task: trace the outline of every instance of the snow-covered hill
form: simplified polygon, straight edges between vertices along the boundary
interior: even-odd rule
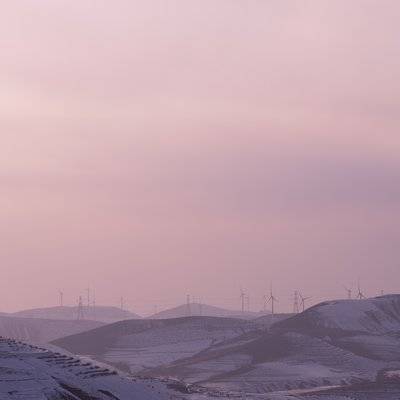
[[[277,314],[270,314],[264,315],[253,320],[253,322],[265,328],[269,328],[273,325],[277,323],[285,320],[289,318],[294,316],[296,314],[288,313],[281,313]]]
[[[333,392],[333,387],[351,387],[352,393],[367,387],[369,399],[376,399],[370,395],[381,387],[374,381],[382,370],[400,371],[400,295],[391,295],[365,300],[343,300],[321,303],[300,314],[262,317],[251,321],[221,318],[198,317],[164,320],[125,321],[59,340],[54,342],[78,354],[92,354],[111,363],[123,363],[133,371],[151,377],[171,377],[211,388],[220,388],[237,393],[246,392],[246,398],[266,393],[276,400],[307,393],[307,398],[320,399],[342,399],[343,389]]]
[[[83,320],[79,321],[57,320],[53,320],[30,318],[21,318],[9,316],[0,316],[0,335],[3,336],[38,344],[43,343],[47,343],[53,340],[66,336],[79,333],[103,326],[104,324],[100,322]]]
[[[166,384],[156,380],[133,380],[119,375],[112,369],[103,367],[65,354],[55,353],[44,348],[39,348],[9,339],[0,338],[0,400],[9,400],[17,399],[24,400],[130,400],[134,399],[147,400],[162,400],[184,398]]]
[[[346,385],[374,380],[378,372],[385,368],[400,368],[400,352],[399,295],[394,295],[359,301],[339,301],[322,303],[302,313],[275,323],[269,330],[259,334],[247,334],[211,346],[205,350],[185,359],[181,359],[147,372],[153,376],[171,376],[212,387],[222,387],[228,390],[239,391],[244,390],[248,393],[278,392],[329,386]]]
[[[252,319],[264,315],[264,313],[252,312],[245,311],[243,314],[241,311],[235,310],[230,310],[205,304],[195,303],[190,303],[189,305],[185,304],[169,309],[159,312],[149,317],[149,319],[163,319],[178,318],[192,316],[200,316],[223,317],[246,319]]]
[[[142,317],[132,312],[115,307],[103,306],[93,306],[91,307],[84,307],[83,310],[84,319],[98,321],[106,323],[111,323],[127,319],[137,319]],[[69,320],[76,320],[78,315],[78,307],[72,306],[56,306],[58,307],[53,307],[34,309],[25,310],[14,313],[13,316],[29,318],[56,319]]]
[[[276,328],[287,330],[293,330],[297,332],[309,333],[315,335],[323,336],[327,334],[332,335],[336,334],[340,336],[347,335],[351,332],[357,332],[361,334],[387,334],[400,331],[400,295],[388,295],[384,296],[362,300],[340,300],[321,303],[310,308],[304,312],[282,322],[276,325]]]
[[[259,330],[259,326],[249,321],[236,319],[209,317],[188,317],[184,318],[161,320],[139,320],[123,321],[84,333],[60,339],[52,343],[56,345],[76,354],[85,354],[100,358],[110,363],[123,364],[132,372],[137,373],[184,358],[189,357],[208,348],[212,345],[242,335],[248,331]]]

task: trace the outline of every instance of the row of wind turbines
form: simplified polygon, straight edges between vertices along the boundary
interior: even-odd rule
[[[357,292],[356,299],[362,300],[367,298],[364,294],[362,290],[361,291],[360,283],[358,283],[357,288]],[[349,300],[353,299],[353,292],[352,288],[346,287],[348,286],[343,286],[345,290],[347,293],[347,297]],[[383,292],[382,293],[383,295]]]
[[[306,307],[306,302],[312,298],[311,296],[304,296],[301,292],[296,290],[294,293],[293,302],[293,312],[295,313],[299,313],[301,309],[301,311],[305,311]],[[271,304],[271,312],[273,316],[275,313],[275,303],[279,301],[278,300],[273,293],[272,289],[271,287],[269,296],[267,295],[264,296],[264,310],[265,312],[269,304]]]
[[[306,302],[313,298],[310,296],[304,296],[300,291],[296,290],[294,293],[293,302],[293,313],[305,312],[306,307]],[[267,311],[268,306],[271,305],[271,314],[274,315],[276,311],[275,305],[278,300],[276,296],[275,296],[271,286],[269,295],[264,295],[263,299],[264,301],[264,311]],[[343,286],[346,292],[348,300],[356,299],[360,300],[367,299],[367,298],[361,288],[359,282],[357,285],[357,292],[355,297],[353,297],[353,290],[351,287]],[[244,314],[244,301],[249,298],[241,288],[242,310]],[[380,294],[383,295],[383,290]]]
[[[312,298],[311,296],[307,297],[303,295],[300,291],[294,291],[293,312],[298,313],[301,311],[305,311],[306,307],[306,302]],[[274,294],[271,287],[269,295],[264,295],[263,299],[264,301],[264,311],[267,311],[268,305],[271,304],[271,312],[273,316],[276,312],[275,307],[276,302],[280,302]],[[245,302],[247,302],[247,309],[249,312],[249,297],[242,288],[240,293],[242,313],[245,313]]]

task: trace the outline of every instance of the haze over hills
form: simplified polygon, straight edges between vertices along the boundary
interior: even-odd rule
[[[244,312],[236,310],[231,310],[218,307],[210,305],[198,303],[190,303],[181,305],[159,312],[148,317],[150,319],[164,319],[185,317],[192,316],[228,317],[233,318],[249,319],[256,318],[267,313],[246,311]]]
[[[26,318],[10,316],[0,316],[0,336],[7,337],[32,343],[40,344],[47,343],[58,338],[87,331],[104,325],[102,322],[97,321],[83,320],[79,321],[75,320],[57,320],[34,318]]]
[[[127,310],[122,310],[121,308],[109,306],[96,306],[83,306],[83,315],[84,319],[98,321],[106,323],[111,323],[122,320],[129,319],[136,319],[141,318],[140,316]],[[11,314],[14,316],[28,318],[57,319],[66,320],[76,320],[78,315],[78,306],[57,306],[53,307],[41,308],[24,310]]]
[[[9,0],[0,2],[0,191],[0,325],[0,400],[302,400],[400,400],[400,293],[400,279],[400,0]]]

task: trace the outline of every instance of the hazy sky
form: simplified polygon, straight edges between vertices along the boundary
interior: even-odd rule
[[[97,303],[117,305],[122,294],[131,309],[143,313],[184,302],[187,292],[212,304],[238,308],[240,286],[250,293],[252,309],[260,310],[262,296],[273,280],[281,311],[289,307],[291,293],[297,288],[317,301],[346,295],[341,285],[354,285],[359,277],[367,295],[400,291],[400,2],[396,0],[75,0],[12,0],[2,3],[0,18],[0,192],[0,311],[57,304],[58,289],[63,289],[66,302],[72,305],[88,285],[96,288]]]

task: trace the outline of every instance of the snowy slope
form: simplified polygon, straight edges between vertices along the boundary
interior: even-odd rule
[[[94,307],[84,307],[83,309],[84,319],[98,321],[106,323],[113,323],[121,320],[141,318],[140,316],[132,312],[115,307],[103,306],[96,306]],[[78,307],[64,306],[59,306],[57,307],[53,307],[34,309],[25,310],[14,313],[13,316],[29,318],[56,319],[69,320],[76,320],[78,315]]]
[[[347,332],[357,332],[367,334],[387,334],[400,331],[400,295],[387,295],[385,296],[362,300],[340,300],[321,303],[292,318],[277,324],[278,327],[284,330],[294,330],[300,332],[311,333],[315,335],[334,334],[334,333],[343,334]]]
[[[54,342],[78,354],[92,354],[101,357],[108,362],[127,364],[133,372],[152,377],[170,377],[211,388],[221,388],[229,391],[246,393],[246,398],[256,397],[266,393],[276,399],[312,391],[316,393],[333,387],[352,386],[372,384],[380,371],[389,369],[393,371],[400,370],[400,295],[393,295],[359,301],[338,301],[322,303],[294,316],[277,316],[272,324],[269,316],[249,321],[233,319],[201,317],[161,320],[124,321],[60,340]],[[377,393],[373,387],[368,393]],[[327,392],[326,396],[337,396]],[[341,392],[338,398],[343,398]]]
[[[400,364],[400,351],[399,296],[394,295],[360,301],[338,301],[319,304],[305,312],[275,323],[269,330],[259,335],[245,335],[211,346],[206,350],[187,358],[176,361],[147,372],[154,376],[171,376],[212,387],[222,387],[229,390],[239,391],[243,390],[249,393],[278,392],[348,384],[374,380],[378,372],[385,368],[398,368]]]
[[[248,321],[236,319],[209,317],[190,317],[177,319],[159,320],[136,320],[120,322],[87,332],[58,340],[52,342],[57,346],[64,348],[76,354],[84,354],[91,355],[111,363],[123,363],[132,372],[136,373],[194,355],[208,348],[212,345],[242,335],[246,332],[259,328],[258,326]]]
[[[267,334],[249,341],[235,339],[239,342],[230,346],[216,345],[203,352],[152,371],[151,376],[171,376],[194,383],[199,383],[211,387],[222,387],[226,389],[237,391],[245,390],[251,393],[256,393],[287,390],[298,388],[309,388],[317,386],[348,384],[354,382],[373,379],[378,371],[388,365],[387,362],[370,359],[356,355],[350,351],[338,347],[322,339],[290,332],[283,334]]]
[[[175,399],[183,397],[165,384],[155,380],[133,380],[120,376],[114,371],[70,356],[52,352],[43,348],[38,348],[8,339],[0,338],[0,400],[112,400],[129,400],[133,399],[148,400]]]
[[[103,325],[103,323],[95,321],[77,321],[51,320],[31,318],[20,318],[9,316],[0,316],[0,335],[3,336],[38,344],[41,343],[47,343],[61,337],[79,333],[99,327]]]
[[[222,317],[239,318],[244,319],[248,319],[257,318],[265,313],[249,312],[243,312],[236,310],[230,310],[217,307],[209,305],[196,303],[190,303],[189,308],[187,304],[182,305],[169,309],[160,312],[153,315],[148,318],[151,319],[164,319],[185,317],[192,316],[201,316]]]
[[[273,314],[275,315],[270,314],[264,315],[253,320],[253,322],[265,328],[269,328],[273,325],[277,323],[285,320],[289,318],[294,316],[296,314],[288,313],[281,313],[277,314]]]

